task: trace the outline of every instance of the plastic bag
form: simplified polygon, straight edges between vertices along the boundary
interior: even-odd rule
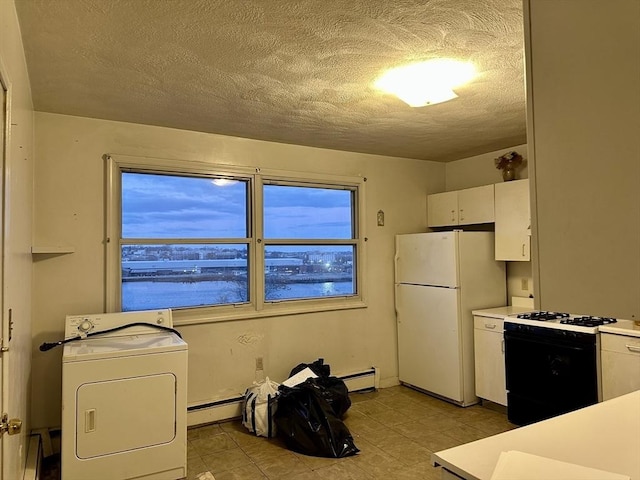
[[[320,386],[324,387],[319,391],[333,409],[334,413],[338,418],[342,419],[351,405],[351,401],[349,397],[348,389],[344,381],[334,376],[330,376],[330,365],[324,363],[324,359],[321,358],[309,364],[302,363],[293,368],[290,374],[291,377],[307,368],[314,372],[319,377],[313,380]]]
[[[279,384],[266,377],[265,381],[256,384],[245,391],[242,409],[242,423],[249,431],[263,437],[271,438],[276,435],[276,426],[274,418],[278,406]]]
[[[300,372],[306,368],[311,369],[314,373],[320,377],[326,377],[330,376],[330,365],[324,363],[324,358],[319,358],[319,359],[310,364],[302,363],[293,368],[289,376],[290,377],[294,376],[296,373]]]
[[[359,452],[347,427],[334,412],[333,408],[328,402],[322,386],[318,384],[317,379],[312,378],[292,388],[281,386],[278,401],[278,410],[275,415],[275,419],[279,434],[284,440],[289,449],[307,455],[334,458],[340,458],[350,456]]]

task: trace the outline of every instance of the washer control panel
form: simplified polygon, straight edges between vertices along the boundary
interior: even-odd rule
[[[65,328],[65,338],[81,336],[113,329],[121,326],[135,324],[150,324],[173,328],[172,315],[171,309],[162,309],[160,310],[138,311],[98,314],[80,315],[70,315],[66,317]],[[121,336],[150,333],[158,330],[148,328],[143,325],[133,325],[133,326],[104,334],[111,336]]]

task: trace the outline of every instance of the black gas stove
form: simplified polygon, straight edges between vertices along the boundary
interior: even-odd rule
[[[508,395],[507,413],[510,422],[521,425],[532,423],[597,403],[600,397],[599,372],[599,326],[618,322],[616,318],[579,315],[548,311],[534,311],[505,318],[504,329],[506,380]]]

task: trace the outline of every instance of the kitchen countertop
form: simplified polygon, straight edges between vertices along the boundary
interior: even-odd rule
[[[640,480],[640,389],[638,391],[540,422],[449,449],[433,453],[430,459],[434,465],[439,465],[463,479],[472,480],[490,480],[501,453],[514,450],[569,463],[629,476],[633,480]],[[447,474],[443,471],[443,478],[451,478]]]
[[[485,309],[473,310],[472,314],[476,316],[495,318],[505,317],[511,315],[533,311],[535,309],[519,306],[505,306],[499,307]]]
[[[640,337],[640,322],[636,322],[629,320],[620,319],[615,323],[601,326],[598,328],[600,332],[605,333],[609,333],[621,335],[627,335],[636,337]]]

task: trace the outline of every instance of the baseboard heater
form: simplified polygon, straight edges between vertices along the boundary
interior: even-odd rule
[[[187,413],[187,422],[188,426],[193,426],[241,417],[241,408],[243,397],[242,395],[199,404],[188,406]],[[379,374],[377,368],[373,367],[369,369],[344,375],[335,375],[344,381],[350,393],[360,392],[377,389],[379,385]]]

